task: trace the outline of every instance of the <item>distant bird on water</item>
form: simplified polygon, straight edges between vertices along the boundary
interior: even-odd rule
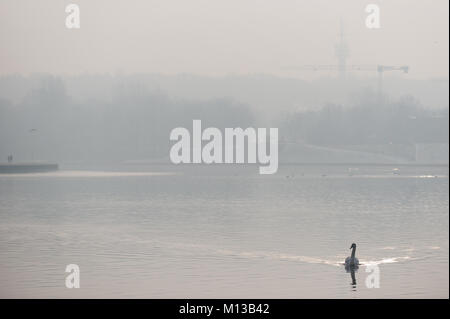
[[[359,260],[355,257],[356,249],[356,245],[357,244],[353,243],[352,244],[350,247],[352,250],[351,256],[347,257],[345,260],[345,267],[348,268],[358,268],[359,264]]]

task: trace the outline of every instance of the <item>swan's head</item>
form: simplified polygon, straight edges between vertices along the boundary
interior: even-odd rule
[[[350,249],[356,248],[356,244],[355,243],[352,243],[351,247],[350,245]]]

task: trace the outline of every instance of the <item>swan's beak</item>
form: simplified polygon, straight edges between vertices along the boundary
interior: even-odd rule
[[[351,245],[349,249],[352,249],[352,247]]]

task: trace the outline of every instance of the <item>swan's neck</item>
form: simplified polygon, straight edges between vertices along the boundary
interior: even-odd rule
[[[356,247],[353,247],[351,255],[352,260],[354,258],[355,258]]]

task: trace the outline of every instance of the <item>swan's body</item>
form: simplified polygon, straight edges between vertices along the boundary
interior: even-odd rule
[[[359,264],[359,260],[355,257],[356,249],[356,245],[357,244],[353,243],[350,248],[352,251],[351,256],[347,257],[345,260],[345,267],[348,268],[357,268]]]
[[[355,257],[351,258],[353,257],[350,257],[350,256],[346,258],[345,263],[346,266],[355,266],[359,265],[359,260]]]

